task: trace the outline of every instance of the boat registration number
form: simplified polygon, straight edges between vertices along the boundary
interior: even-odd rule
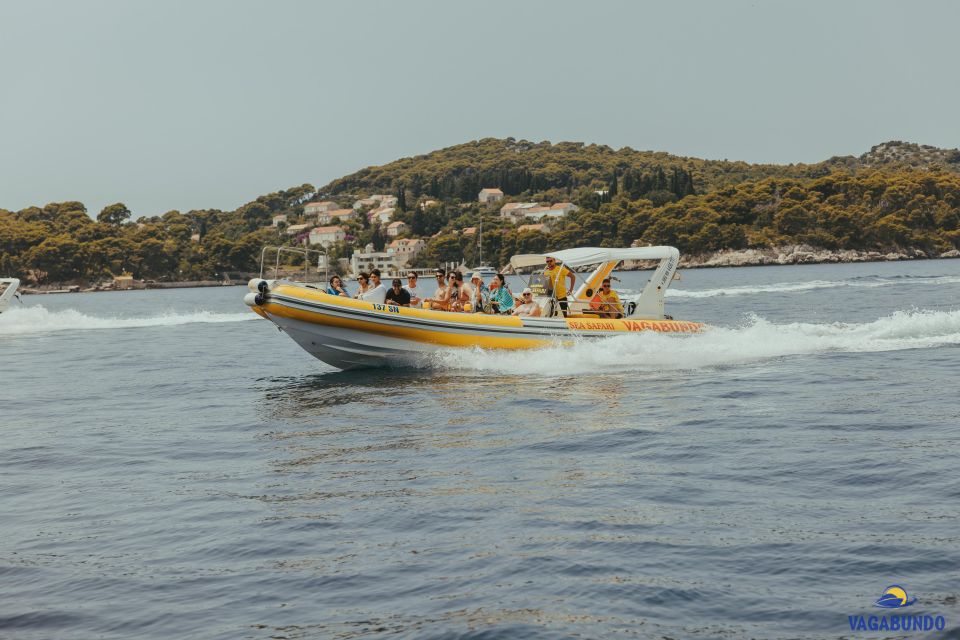
[[[373,303],[374,309],[378,311],[385,311],[391,313],[399,313],[399,306],[381,304],[377,303]]]

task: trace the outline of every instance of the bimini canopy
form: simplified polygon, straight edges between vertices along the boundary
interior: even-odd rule
[[[610,262],[617,262],[625,260],[661,260],[673,257],[676,262],[680,254],[677,249],[669,246],[652,246],[650,247],[611,248],[586,247],[566,249],[544,254],[523,254],[512,256],[510,263],[516,269],[540,265],[544,264],[546,256],[551,256],[561,263],[569,267],[574,267]]]

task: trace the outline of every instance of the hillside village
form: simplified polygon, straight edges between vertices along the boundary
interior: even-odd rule
[[[339,202],[332,200],[311,201],[303,206],[303,216],[291,219],[290,214],[280,214],[273,217],[271,225],[286,237],[286,243],[321,249],[325,252],[345,254],[338,258],[338,270],[346,275],[353,275],[376,268],[389,275],[394,275],[409,269],[416,270],[417,259],[430,239],[449,233],[470,237],[478,236],[481,230],[475,225],[456,230],[440,230],[428,237],[416,237],[406,221],[394,219],[399,202],[398,195],[373,194],[353,201],[349,208],[342,208]],[[484,188],[477,194],[476,203],[481,209],[480,215],[497,213],[502,222],[513,226],[516,232],[549,233],[558,221],[581,207],[571,202],[548,203],[516,201],[506,203],[503,191],[498,188]],[[378,228],[386,238],[384,247],[379,251],[371,241],[362,247],[354,247],[362,228]],[[426,197],[414,205],[422,211],[440,205],[437,200]],[[471,265],[460,263],[462,267],[469,269]],[[432,267],[419,269],[426,272]],[[339,252],[329,251],[338,247]]]

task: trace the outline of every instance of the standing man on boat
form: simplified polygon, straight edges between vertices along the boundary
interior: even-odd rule
[[[555,257],[547,255],[545,258],[546,264],[546,268],[543,273],[549,280],[551,289],[564,315],[566,315],[567,309],[567,295],[568,289],[566,280],[569,280],[569,288],[573,289],[575,282],[575,277],[573,273],[563,265],[557,263]]]

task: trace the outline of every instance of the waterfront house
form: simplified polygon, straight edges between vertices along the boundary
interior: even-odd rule
[[[288,218],[287,214],[281,214],[273,216],[272,221],[272,227],[276,227],[282,222],[287,222]]]
[[[368,272],[375,268],[380,269],[383,274],[393,273],[397,271],[399,266],[394,255],[386,252],[377,252],[372,250],[372,245],[368,244],[364,252],[355,251],[351,257],[351,270],[353,274],[357,274],[361,272]]]

